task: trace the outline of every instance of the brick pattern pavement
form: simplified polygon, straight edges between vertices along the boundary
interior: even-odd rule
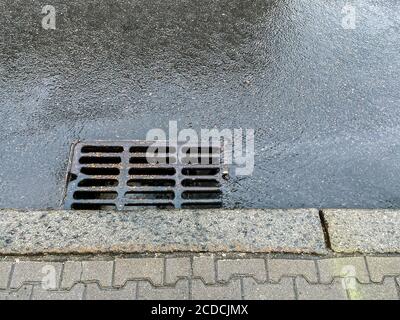
[[[98,258],[58,261],[26,260],[30,258],[0,261],[0,300],[17,299],[156,299],[291,299],[400,299],[400,257],[395,256],[377,257],[307,257],[302,256],[278,257],[266,255],[225,257],[217,255],[186,254],[178,256],[119,258]]]

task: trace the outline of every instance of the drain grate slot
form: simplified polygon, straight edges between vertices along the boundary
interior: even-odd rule
[[[101,157],[95,156],[97,157],[90,156],[87,156],[80,158],[79,161],[81,164],[117,164],[121,162],[121,158],[119,157]]]
[[[71,209],[78,210],[115,210],[116,208],[115,204],[109,203],[105,204],[87,203],[74,203],[71,205]]]
[[[142,200],[153,199],[167,199],[171,200],[174,199],[174,192],[172,191],[166,191],[168,192],[162,191],[130,191],[125,194],[126,199]]]
[[[126,210],[129,210],[136,207],[136,208],[143,207],[149,208],[166,209],[171,209],[175,208],[174,204],[170,203],[164,203],[166,204],[158,203],[160,204],[154,203],[131,203],[133,204],[128,204],[124,206],[125,211]]]
[[[131,157],[129,162],[133,164],[169,164],[177,162],[175,157],[167,156],[158,156],[146,157],[145,155],[143,156]]]
[[[81,180],[78,184],[78,187],[113,187],[118,186],[118,180],[114,179],[83,179],[85,180]]]
[[[220,170],[219,168],[186,168],[182,169],[182,175],[195,176],[212,176],[218,174]]]
[[[182,186],[185,187],[220,187],[220,183],[216,180],[209,179],[211,180],[203,179],[186,179],[182,181]]]
[[[159,175],[164,176],[164,175],[169,176],[175,175],[176,171],[175,168],[166,168],[154,167],[150,167],[144,168],[146,167],[141,167],[139,168],[131,168],[129,171],[129,175],[141,175],[156,176],[154,175],[161,176]]]
[[[151,178],[147,179],[134,179],[128,180],[127,185],[130,187],[174,187],[176,184],[175,180],[161,179],[156,179]]]
[[[182,199],[218,199],[221,197],[221,193],[220,190],[211,190],[211,189],[207,191],[186,191],[182,193]]]
[[[80,152],[83,153],[120,153],[124,150],[122,146],[100,146],[102,145],[95,146],[87,145],[82,147]]]
[[[118,193],[117,192],[107,191],[76,191],[73,196],[75,200],[76,199],[116,199],[118,195]]]
[[[176,148],[171,146],[156,146],[146,145],[142,145],[140,146],[133,146],[129,148],[129,152],[132,153],[145,153],[149,152],[156,153],[165,154],[174,153],[176,152]]]
[[[222,181],[221,148],[214,146],[182,146],[178,145],[153,147],[151,141],[125,141],[115,142],[95,141],[87,143],[81,142],[74,146],[70,169],[68,173],[67,189],[64,206],[68,209],[79,210],[129,210],[140,207],[151,207],[160,209],[179,208],[216,208],[222,206],[222,193],[221,189]]]
[[[110,176],[119,175],[120,171],[118,168],[114,168],[96,167],[82,167],[80,171],[81,173],[86,175],[103,176],[103,175]]]
[[[221,206],[219,202],[211,203],[213,202],[208,202],[206,203],[183,203],[181,208],[186,209],[194,209],[198,208],[203,209],[207,209],[220,208]]]

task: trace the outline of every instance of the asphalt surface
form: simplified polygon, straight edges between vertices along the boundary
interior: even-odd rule
[[[188,0],[142,0],[96,1],[58,0],[44,1],[0,0],[0,208],[60,208],[62,201],[70,144],[79,139],[144,139],[148,130],[156,127],[167,128],[169,120],[177,120],[179,128],[254,128],[256,144],[255,170],[253,176],[229,179],[224,199],[226,207],[360,207],[383,208],[400,207],[400,83],[400,3],[396,0],[370,0],[350,1],[356,7],[356,29],[342,29],[342,8],[346,1]],[[43,30],[41,8],[47,4],[55,6],[57,14],[56,30]]]

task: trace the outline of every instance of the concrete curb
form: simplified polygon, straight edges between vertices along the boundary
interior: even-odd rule
[[[0,213],[0,255],[99,253],[157,253],[180,252],[233,252],[256,253],[299,253],[316,254],[339,253],[400,253],[400,210],[332,209],[323,210],[319,215],[318,209],[249,209],[175,210],[138,210],[127,212],[83,211],[19,211],[2,209]]]
[[[281,210],[247,209],[234,210],[224,209],[202,210],[156,210],[149,209],[126,212],[77,211],[26,211],[0,210],[0,254],[6,254],[99,253],[185,252],[238,252],[261,253],[278,252],[324,254],[328,252],[326,247],[318,211],[314,209]]]
[[[325,226],[328,233],[331,248],[334,252],[341,253],[400,253],[400,210],[375,210],[359,209],[355,210],[349,209],[328,209],[323,211],[323,217],[326,224]]]

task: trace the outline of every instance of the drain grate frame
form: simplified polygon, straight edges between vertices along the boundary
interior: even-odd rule
[[[203,145],[189,146],[180,142],[170,146],[165,142],[165,147],[159,147],[158,151],[150,158],[146,157],[146,150],[153,145],[154,141],[137,140],[125,141],[96,141],[76,142],[72,148],[67,177],[64,209],[81,210],[130,210],[140,207],[154,207],[162,209],[177,208],[222,208],[222,193],[223,177],[226,171],[222,163],[222,145]],[[183,162],[178,160],[180,152],[185,155],[191,150],[197,150],[198,154],[194,157],[188,156],[183,157]]]

